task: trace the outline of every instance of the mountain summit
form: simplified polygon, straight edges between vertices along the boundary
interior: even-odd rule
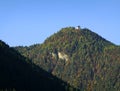
[[[80,89],[82,91],[102,91],[100,90],[109,91],[116,91],[120,90],[120,47],[117,46],[103,38],[97,34],[86,28],[84,29],[72,27],[66,27],[68,28],[63,28],[59,31],[48,38],[47,38],[43,44],[31,45],[33,46],[27,47],[16,47],[15,49],[17,50],[23,55],[27,57],[32,60],[32,62],[41,67],[45,70],[51,73],[57,77],[63,80],[76,88]]]

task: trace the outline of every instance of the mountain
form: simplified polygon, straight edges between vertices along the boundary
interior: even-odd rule
[[[67,28],[63,28],[59,31],[48,38],[47,38],[43,44],[37,44],[27,47],[19,46],[14,48],[17,50],[24,56],[27,57],[32,60],[32,62],[45,70],[50,73],[66,82],[74,87],[79,89],[82,91],[119,91],[120,89],[120,47],[103,38],[97,34],[86,28],[84,29],[79,29],[81,28],[76,29],[75,27],[65,27]]]
[[[41,68],[33,64],[32,61],[24,57],[19,53],[17,51],[10,47],[2,41],[0,39],[0,91],[71,91],[68,89],[78,90],[76,89],[71,87],[71,86],[59,79],[49,73],[45,71]]]

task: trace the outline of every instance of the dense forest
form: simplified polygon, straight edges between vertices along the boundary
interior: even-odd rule
[[[47,72],[33,63],[32,62],[32,61],[27,58],[23,56],[14,49],[10,47],[2,41],[0,39],[0,91],[76,91],[78,90],[74,88],[69,85],[63,81],[59,79],[51,74]]]
[[[86,28],[84,29],[77,29],[74,27],[65,27],[67,28],[63,28],[59,31],[48,38],[47,38],[43,44],[38,44],[32,45],[28,47],[19,46],[14,48],[18,51],[24,56],[30,59],[32,64],[33,63],[38,66],[62,80],[66,82],[75,88],[79,89],[81,91],[120,91],[120,46],[118,46],[108,41],[97,34],[93,32]]]

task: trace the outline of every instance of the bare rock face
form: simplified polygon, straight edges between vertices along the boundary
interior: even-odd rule
[[[68,57],[69,58],[67,54],[60,52],[58,52],[58,55],[59,59],[65,60],[68,61]]]

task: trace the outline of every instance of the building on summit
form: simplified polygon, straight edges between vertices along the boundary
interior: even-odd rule
[[[79,30],[81,29],[80,26],[78,26],[74,29]]]

